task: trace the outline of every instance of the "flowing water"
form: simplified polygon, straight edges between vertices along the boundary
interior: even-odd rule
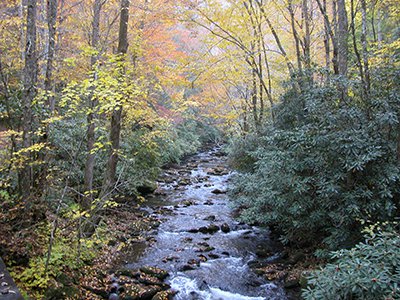
[[[216,300],[238,300],[287,299],[282,287],[256,276],[248,267],[248,263],[256,258],[255,251],[272,244],[267,230],[239,223],[233,219],[228,197],[225,193],[231,174],[226,171],[226,158],[221,156],[218,148],[201,153],[193,157],[182,167],[166,171],[164,182],[159,184],[159,189],[163,192],[161,196],[149,200],[146,210],[151,214],[164,220],[155,235],[156,242],[145,250],[135,261],[131,261],[127,266],[132,268],[144,265],[155,266],[170,271],[169,283],[173,289],[180,291],[174,299],[187,300],[193,299]],[[224,223],[224,232],[220,229],[216,232],[208,234],[204,228],[210,225],[220,226]],[[202,227],[201,232],[195,232]]]

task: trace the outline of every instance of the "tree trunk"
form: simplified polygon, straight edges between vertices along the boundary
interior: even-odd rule
[[[364,69],[364,78],[365,76],[364,85],[364,90],[366,98],[370,97],[369,96],[370,88],[370,81],[369,60],[368,47],[367,34],[368,36],[367,27],[367,13],[366,0],[361,0],[362,23],[361,41],[362,45],[362,53]]]
[[[93,151],[96,139],[95,134],[95,112],[97,105],[97,100],[93,94],[95,87],[92,85],[88,101],[89,112],[87,116],[87,146],[86,144],[87,155],[85,164],[84,179],[84,189],[85,195],[82,201],[82,209],[86,210],[90,210],[93,199],[93,183],[95,159],[95,154]],[[94,50],[98,50],[100,38],[100,16],[103,0],[95,0],[93,7],[93,17],[92,24],[91,45]],[[97,78],[96,71],[98,58],[98,54],[96,53],[91,56],[91,66],[93,74],[93,84],[95,84]]]
[[[111,148],[108,161],[104,186],[102,191],[110,192],[116,184],[116,172],[118,160],[118,153],[120,146],[120,135],[121,127],[122,109],[122,105],[120,102],[114,109],[111,120],[110,136]],[[128,41],[127,37],[129,16],[129,8],[130,0],[121,0],[121,10],[119,30],[118,49],[118,55],[120,55],[120,62],[123,63],[128,47]]]
[[[22,129],[23,127],[22,144],[23,148],[29,148],[32,144],[32,139],[31,135],[32,127],[32,103],[37,93],[37,72],[38,72],[36,43],[37,35],[36,27],[37,7],[37,0],[29,0],[27,8],[26,35],[25,65],[24,68],[24,88],[22,98],[23,108],[23,112]],[[25,198],[31,193],[32,183],[33,183],[31,166],[29,166],[31,156],[28,151],[26,154],[26,161],[21,172],[20,181],[20,186],[22,194]]]
[[[47,20],[48,32],[47,55],[47,61],[45,79],[44,84],[47,95],[48,106],[50,110],[50,114],[53,114],[55,108],[54,97],[52,94],[53,88],[53,76],[55,47],[56,29],[57,10],[58,6],[58,0],[47,0]]]
[[[330,45],[329,38],[330,40],[329,27],[329,20],[326,20],[328,19],[324,17],[324,39],[325,57],[325,65],[327,70],[331,69],[330,68]],[[323,0],[323,5],[322,3],[323,11],[326,12],[327,8],[327,4],[326,0]]]
[[[305,30],[304,41],[304,56],[305,66],[308,71],[311,69],[311,25],[310,27],[311,18],[308,0],[303,0],[302,5],[302,12],[304,23]]]
[[[348,67],[348,20],[345,0],[337,0],[338,25],[337,37],[338,43],[338,59],[339,75],[347,77]]]

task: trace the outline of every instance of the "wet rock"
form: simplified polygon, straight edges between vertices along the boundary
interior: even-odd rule
[[[199,229],[193,228],[194,229],[189,229],[188,232],[191,233],[198,233],[199,231]]]
[[[181,202],[180,201],[180,205],[184,207],[188,207],[192,205],[195,205],[196,204],[194,200],[185,200]]]
[[[166,270],[165,270],[158,268],[154,267],[150,267],[147,266],[140,268],[140,271],[144,273],[157,278],[161,280],[163,280],[170,275],[169,274]]]
[[[195,252],[209,252],[215,250],[215,248],[211,246],[206,246],[208,247],[203,247],[195,250]]]
[[[270,265],[270,262],[261,261],[257,260],[251,260],[253,261],[249,261],[247,264],[250,268],[255,269],[264,268],[269,265]]]
[[[207,170],[207,174],[210,175],[218,176],[225,175],[226,175],[230,172],[224,167],[222,166],[218,166]]]
[[[183,272],[186,271],[195,270],[196,268],[196,266],[188,264],[186,264],[182,266],[179,269],[179,271]]]
[[[202,186],[204,187],[211,187],[214,185],[210,183],[207,183]]]
[[[150,276],[142,275],[138,278],[138,280],[137,281],[145,285],[153,285],[162,286],[163,284],[162,280],[161,280],[158,278]]]
[[[187,238],[183,238],[182,241],[186,243],[192,242],[193,240],[193,238],[189,237],[185,237]]]
[[[111,293],[108,298],[110,300],[119,300],[120,299],[119,295],[115,293]]]
[[[178,185],[183,186],[190,185],[191,183],[191,182],[190,178],[182,178],[178,181]]]
[[[204,205],[207,205],[210,206],[215,204],[210,200],[206,200],[208,201],[204,202]]]
[[[164,190],[160,188],[158,188],[154,191],[154,195],[161,196],[166,196],[167,194],[168,193]]]
[[[222,190],[217,188],[211,191],[213,194],[225,194],[228,192],[226,190]]]
[[[110,287],[110,292],[113,293],[117,293],[121,287],[119,285],[117,282],[113,282]]]
[[[257,248],[257,251],[256,249],[255,253],[259,258],[266,258],[271,256],[274,254],[269,250],[271,249],[264,248],[260,247],[262,248]]]
[[[146,241],[152,244],[156,243],[157,242],[156,238],[155,238],[151,236],[149,237],[148,238],[147,236]]]
[[[147,286],[145,290],[141,291],[138,296],[138,300],[149,300],[153,298],[158,292],[162,291],[161,287],[157,286]]]
[[[175,181],[175,177],[170,175],[176,175],[174,174],[167,174],[169,175],[164,175],[159,177],[158,180],[160,182],[167,183],[165,184],[170,184],[174,182]]]
[[[198,256],[201,262],[206,262],[208,259],[205,255],[202,254],[198,255]]]
[[[221,225],[221,231],[225,233],[227,233],[231,231],[230,226],[226,223],[225,223]]]
[[[159,292],[155,295],[153,297],[151,300],[172,300],[174,295],[178,292],[175,291],[170,290],[166,291],[163,291]]]
[[[216,259],[220,258],[220,256],[216,254],[212,253],[209,253],[208,256],[212,259]]]
[[[219,227],[217,225],[213,224],[210,224],[212,225],[200,227],[198,230],[200,232],[206,234],[213,234],[217,232],[218,230],[219,232]]]
[[[116,272],[117,277],[118,276],[124,276],[132,278],[138,278],[140,276],[140,272],[137,272],[137,270],[125,269],[121,269]]]
[[[148,180],[146,180],[142,185],[137,188],[137,191],[142,195],[147,195],[153,193],[158,187],[156,183],[152,181]]]
[[[164,258],[163,257],[162,262],[166,263],[171,261],[175,261],[175,262],[179,261],[179,257],[177,256],[168,256]]]
[[[296,288],[300,286],[299,280],[297,279],[285,279],[284,284],[284,288],[287,289],[291,289]]]
[[[200,242],[196,244],[203,247],[209,247],[209,244],[205,242]]]
[[[208,216],[202,220],[209,221],[215,221],[216,219],[217,218],[213,215],[209,215],[211,216]]]
[[[194,266],[199,266],[200,264],[200,260],[196,259],[192,259],[188,260],[187,264]]]
[[[224,252],[221,252],[221,254],[226,256],[230,256],[230,253],[226,251],[222,251]]]

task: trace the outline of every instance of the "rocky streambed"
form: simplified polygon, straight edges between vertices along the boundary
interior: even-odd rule
[[[163,173],[159,180],[157,190],[148,197],[143,209],[148,217],[161,221],[159,226],[147,234],[146,243],[132,244],[121,260],[122,267],[109,278],[109,299],[150,299],[157,300],[164,299],[191,300],[232,300],[293,299],[293,295],[288,294],[286,288],[298,287],[298,279],[292,280],[287,272],[287,266],[282,261],[288,259],[271,238],[267,229],[240,223],[233,218],[227,194],[228,183],[232,175],[226,166],[226,159],[218,147],[191,157],[184,165],[171,167]],[[302,260],[301,255],[289,259]]]

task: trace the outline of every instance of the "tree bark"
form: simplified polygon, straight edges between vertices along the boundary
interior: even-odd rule
[[[51,94],[53,90],[53,76],[55,48],[56,28],[57,11],[58,5],[58,0],[47,0],[47,19],[48,33],[47,54],[47,58],[46,71],[44,85],[47,96],[48,106],[50,110],[50,114],[53,114],[55,107],[54,98]]]
[[[338,25],[337,37],[338,43],[338,60],[339,74],[346,77],[348,72],[348,20],[346,8],[346,0],[337,0]]]
[[[85,165],[84,178],[84,193],[85,195],[82,201],[82,209],[90,211],[93,200],[93,183],[95,160],[95,154],[93,151],[96,139],[95,134],[95,112],[97,105],[97,100],[93,94],[95,87],[92,86],[88,101],[89,111],[87,115],[87,142],[86,146],[87,154]],[[99,49],[100,33],[100,15],[102,7],[102,0],[95,0],[93,7],[92,34],[91,32],[91,45],[94,51]],[[99,55],[96,53],[91,56],[91,66],[93,74],[93,85],[95,84],[97,77],[96,73],[97,63]]]
[[[288,10],[290,15],[291,25],[292,32],[295,43],[296,54],[298,71],[301,75],[303,73],[302,66],[302,62],[300,48],[300,43],[297,31],[295,25],[295,17],[293,7],[292,0],[289,0],[288,3]]]
[[[31,135],[32,131],[32,103],[37,93],[37,74],[38,70],[37,57],[37,32],[36,28],[37,8],[37,0],[29,0],[27,7],[26,36],[25,61],[24,72],[24,86],[22,98],[23,108],[23,114],[22,127],[23,131],[22,140],[22,146],[26,149],[32,145],[32,139]],[[33,181],[32,174],[32,169],[30,165],[31,156],[28,150],[26,153],[26,160],[20,176],[20,185],[22,196],[26,198],[30,195]]]
[[[367,98],[369,97],[370,89],[370,81],[369,60],[368,47],[367,34],[368,36],[367,27],[367,13],[366,0],[361,0],[362,23],[361,41],[362,45],[362,53],[364,69],[364,76],[365,78],[364,83],[364,87],[365,97]]]
[[[112,114],[111,121],[110,135],[111,149],[107,166],[105,181],[103,191],[110,192],[116,184],[116,172],[118,160],[118,153],[120,146],[121,119],[122,117],[122,105],[120,102],[114,109]],[[119,61],[121,64],[124,62],[128,47],[128,41],[127,37],[128,29],[129,14],[129,10],[130,0],[121,0],[121,10],[119,30],[118,47],[117,53],[120,57]],[[121,72],[124,72],[123,67],[122,70]],[[123,75],[121,73],[121,78]]]
[[[328,19],[324,17],[324,39],[325,57],[325,61],[326,69],[329,70],[330,68],[330,45],[329,38],[330,40],[329,27],[329,20],[326,20]],[[322,8],[325,13],[327,9],[327,4],[326,0],[323,0]]]

